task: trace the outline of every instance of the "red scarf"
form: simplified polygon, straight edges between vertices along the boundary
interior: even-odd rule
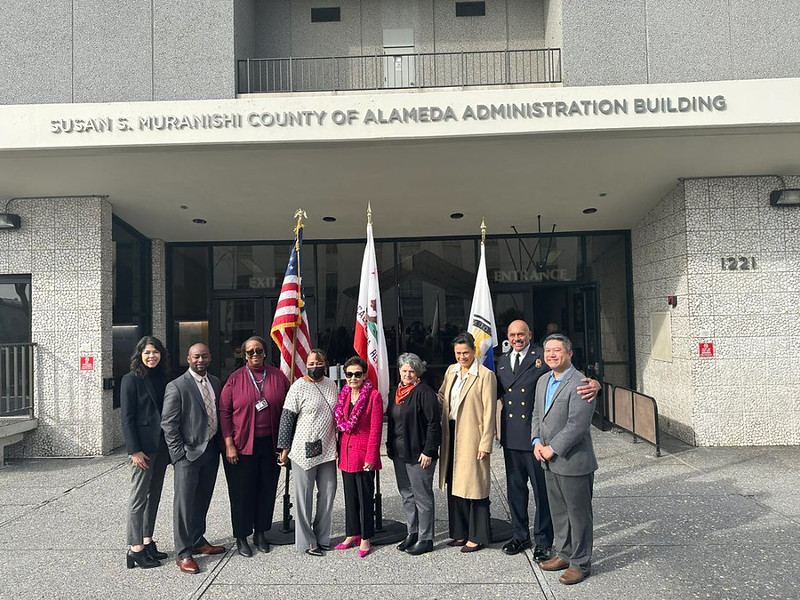
[[[395,397],[395,401],[397,405],[401,404],[404,400],[407,395],[412,391],[419,382],[419,379],[413,383],[405,385],[401,384],[398,386]]]

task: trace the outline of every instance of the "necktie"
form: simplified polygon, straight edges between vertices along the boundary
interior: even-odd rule
[[[206,378],[205,377],[201,379],[201,385],[202,395],[208,419],[208,439],[210,440],[216,432],[216,419],[213,402],[207,386]]]
[[[521,355],[518,353],[516,353],[515,363],[514,364],[513,371],[516,375],[520,366],[521,359]]]

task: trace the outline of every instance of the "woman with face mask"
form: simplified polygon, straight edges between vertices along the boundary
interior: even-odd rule
[[[306,362],[307,375],[292,384],[283,406],[278,437],[278,445],[281,450],[279,462],[285,466],[291,459],[295,495],[294,504],[297,510],[295,536],[296,549],[312,556],[323,556],[330,546],[332,509],[337,486],[336,451],[337,442],[334,413],[338,396],[337,384],[326,377],[327,357],[321,349],[311,349]],[[315,484],[317,489],[317,515],[312,517]]]

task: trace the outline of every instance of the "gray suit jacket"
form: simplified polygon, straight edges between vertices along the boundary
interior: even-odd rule
[[[209,443],[214,443],[214,439],[207,441],[208,420],[202,395],[189,370],[166,385],[161,425],[173,464],[185,456],[189,461],[194,461],[202,455]],[[215,394],[217,407],[217,423],[219,423],[218,406],[221,390],[220,380],[211,374],[207,375]]]
[[[531,439],[540,438],[545,446],[550,445],[557,454],[551,459],[542,463],[543,468],[549,469],[555,474],[574,476],[587,474],[597,470],[597,465],[590,433],[591,420],[595,407],[595,401],[588,402],[580,397],[576,389],[585,375],[574,368],[566,374],[556,390],[550,409],[545,414],[546,392],[550,374],[540,377],[537,383],[534,410],[531,429]]]

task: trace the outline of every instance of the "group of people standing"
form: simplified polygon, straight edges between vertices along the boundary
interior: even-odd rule
[[[456,363],[449,367],[438,393],[421,380],[426,365],[415,353],[402,354],[398,360],[400,381],[393,398],[386,399],[372,386],[366,361],[357,355],[344,362],[346,384],[341,391],[326,375],[328,363],[324,350],[309,351],[305,376],[291,385],[280,370],[265,364],[267,342],[255,335],[243,343],[247,363],[232,374],[224,385],[206,370],[212,358],[206,345],[194,344],[187,353],[188,372],[168,383],[166,352],[161,341],[148,335],[139,341],[121,386],[123,428],[132,470],[128,525],[127,567],[153,568],[168,556],[158,550],[152,538],[167,463],[175,468],[173,522],[176,563],[182,572],[200,572],[193,555],[225,552],[205,539],[206,518],[222,452],[230,499],[232,527],[238,554],[248,557],[256,550],[270,552],[268,538],[281,466],[292,466],[296,510],[295,548],[314,557],[331,550],[332,509],[337,487],[337,460],[344,492],[346,537],[335,550],[355,548],[360,558],[369,555],[374,534],[374,473],[382,468],[380,452],[384,413],[388,419],[386,455],[392,459],[408,531],[398,549],[414,556],[433,551],[435,515],[433,485],[435,466],[439,462],[439,484],[447,493],[450,545],[466,553],[479,551],[491,542],[489,495],[491,484],[490,459],[498,422],[497,401],[501,401],[500,440],[504,450],[514,537],[502,550],[510,555],[532,547],[527,512],[529,479],[535,493],[534,556],[545,570],[566,569],[562,583],[576,583],[589,574],[591,551],[591,487],[596,466],[588,428],[599,383],[586,379],[571,366],[572,344],[559,333],[546,338],[544,349],[531,345],[531,331],[523,321],[514,321],[507,331],[513,351],[499,360],[496,374],[476,360],[475,340],[466,331],[452,340]],[[556,556],[549,557],[554,540]]]

